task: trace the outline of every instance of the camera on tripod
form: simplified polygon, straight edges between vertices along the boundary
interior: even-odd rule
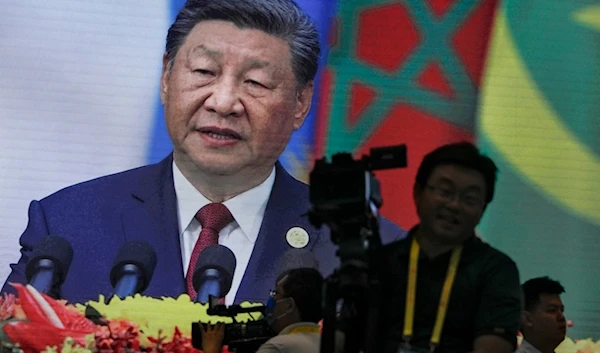
[[[372,172],[378,170],[407,167],[407,150],[406,145],[372,148],[370,154],[356,160],[348,153],[339,153],[334,155],[330,164],[325,157],[316,161],[315,166],[310,175],[310,201],[313,207],[309,213],[310,222],[318,227],[325,224],[331,229],[332,241],[341,248],[339,255],[342,261],[349,257],[353,257],[354,252],[344,246],[351,242],[355,242],[357,237],[361,236],[361,230],[371,232],[373,236],[377,235],[378,225],[377,217],[379,209],[383,203],[380,184]],[[357,244],[362,247],[366,244]]]
[[[252,314],[263,315],[266,308],[264,305],[260,305],[245,307],[238,305],[227,306],[222,304],[218,304],[218,299],[211,296],[209,302],[209,307],[206,314],[213,316],[228,317],[232,319],[233,323],[225,324],[225,331],[223,341],[223,345],[227,345],[230,351],[240,353],[247,353],[254,352],[266,341],[276,335],[274,331],[264,318],[245,322],[237,322],[236,315],[247,313],[254,319]],[[194,348],[202,350],[202,333],[200,325],[204,325],[205,330],[207,323],[197,322],[192,324],[192,344]]]
[[[378,315],[380,296],[379,263],[377,254],[382,245],[379,230],[379,209],[383,203],[380,183],[372,172],[377,170],[407,167],[407,149],[405,144],[371,149],[370,154],[356,160],[348,153],[340,153],[333,155],[331,163],[325,158],[316,161],[315,166],[310,175],[310,200],[312,207],[309,213],[309,221],[318,227],[325,224],[330,228],[332,242],[338,246],[336,255],[340,258],[341,266],[326,280],[323,301],[324,314],[321,347],[321,353],[330,353],[336,351],[335,333],[338,329],[345,331],[344,353],[372,353],[376,352]]]

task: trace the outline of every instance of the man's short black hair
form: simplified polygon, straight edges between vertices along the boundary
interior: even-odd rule
[[[496,180],[497,168],[495,164],[489,157],[482,155],[477,147],[473,144],[469,142],[460,142],[442,146],[436,149],[425,156],[419,167],[416,177],[416,184],[423,190],[427,184],[428,180],[435,168],[441,165],[457,165],[480,172],[483,176],[486,186],[486,190],[485,201],[486,205],[493,200]]]
[[[188,0],[178,14],[167,35],[165,51],[168,58],[168,69],[170,70],[173,64],[177,53],[188,35],[197,24],[203,21],[214,20],[228,21],[243,29],[257,29],[269,34],[286,40],[289,45],[291,56],[291,65],[300,88],[304,88],[309,82],[313,81],[317,71],[320,52],[320,46],[317,28],[311,18],[292,0]]]
[[[540,294],[554,294],[559,295],[566,292],[564,288],[558,281],[553,280],[546,276],[547,277],[540,277],[531,279],[527,281],[522,285],[524,308],[527,311],[531,311],[535,309],[537,305],[541,303]]]
[[[322,291],[324,279],[320,272],[313,268],[292,269],[286,276],[282,286],[283,291],[282,296],[293,298],[300,314],[301,321],[318,323],[322,318],[323,314],[321,304]]]

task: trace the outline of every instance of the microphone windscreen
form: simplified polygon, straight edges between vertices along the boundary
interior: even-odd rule
[[[37,266],[39,261],[44,259],[51,260],[55,266],[55,270],[54,274],[55,278],[55,283],[62,283],[64,280],[71,264],[73,256],[73,249],[69,242],[65,239],[59,236],[47,235],[34,249],[26,267],[26,278],[29,283],[37,271]]]
[[[293,248],[286,251],[280,258],[277,263],[276,272],[277,276],[276,283],[278,282],[293,269],[306,268],[312,268],[318,270],[318,262],[316,258],[313,253],[309,251],[304,249],[299,249]]]
[[[200,254],[194,270],[193,281],[194,288],[198,289],[201,283],[202,283],[204,271],[208,269],[214,269],[219,271],[220,279],[220,291],[226,293],[230,290],[236,265],[236,258],[232,251],[228,248],[222,245],[215,244],[205,248]]]
[[[157,256],[155,251],[148,243],[141,241],[131,241],[124,244],[120,249],[114,261],[110,276],[111,284],[114,288],[122,275],[122,271],[125,265],[133,265],[137,266],[141,273],[140,279],[139,279],[137,292],[143,292],[149,284],[156,266],[157,260]]]

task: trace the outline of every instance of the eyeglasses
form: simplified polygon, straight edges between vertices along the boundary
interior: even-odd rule
[[[484,202],[480,196],[476,196],[469,192],[460,193],[450,187],[444,186],[437,187],[427,184],[426,183],[426,187],[430,189],[437,195],[440,200],[450,203],[458,196],[460,204],[469,208],[474,208],[482,206]]]

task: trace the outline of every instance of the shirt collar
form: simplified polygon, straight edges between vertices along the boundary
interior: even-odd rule
[[[290,325],[284,328],[279,334],[280,335],[284,335],[299,327],[301,327],[320,328],[320,327],[317,323],[311,322],[299,322]]]
[[[237,224],[250,241],[254,243],[258,235],[258,232],[275,179],[275,168],[274,166],[272,172],[263,183],[232,198],[222,203],[228,208]],[[172,167],[173,171],[174,187],[177,200],[179,220],[179,231],[181,235],[194,218],[199,209],[211,202],[195,188],[183,174],[174,161]]]
[[[521,353],[541,353],[538,349],[524,339],[523,339],[521,343],[518,348],[518,351]]]
[[[412,227],[405,238],[398,241],[404,244],[402,248],[403,252],[409,253],[412,240],[415,236],[416,232],[421,224],[418,224]],[[474,235],[469,238],[465,240],[463,244],[464,248],[469,248],[476,244],[483,242],[480,237],[479,238],[475,232]]]

